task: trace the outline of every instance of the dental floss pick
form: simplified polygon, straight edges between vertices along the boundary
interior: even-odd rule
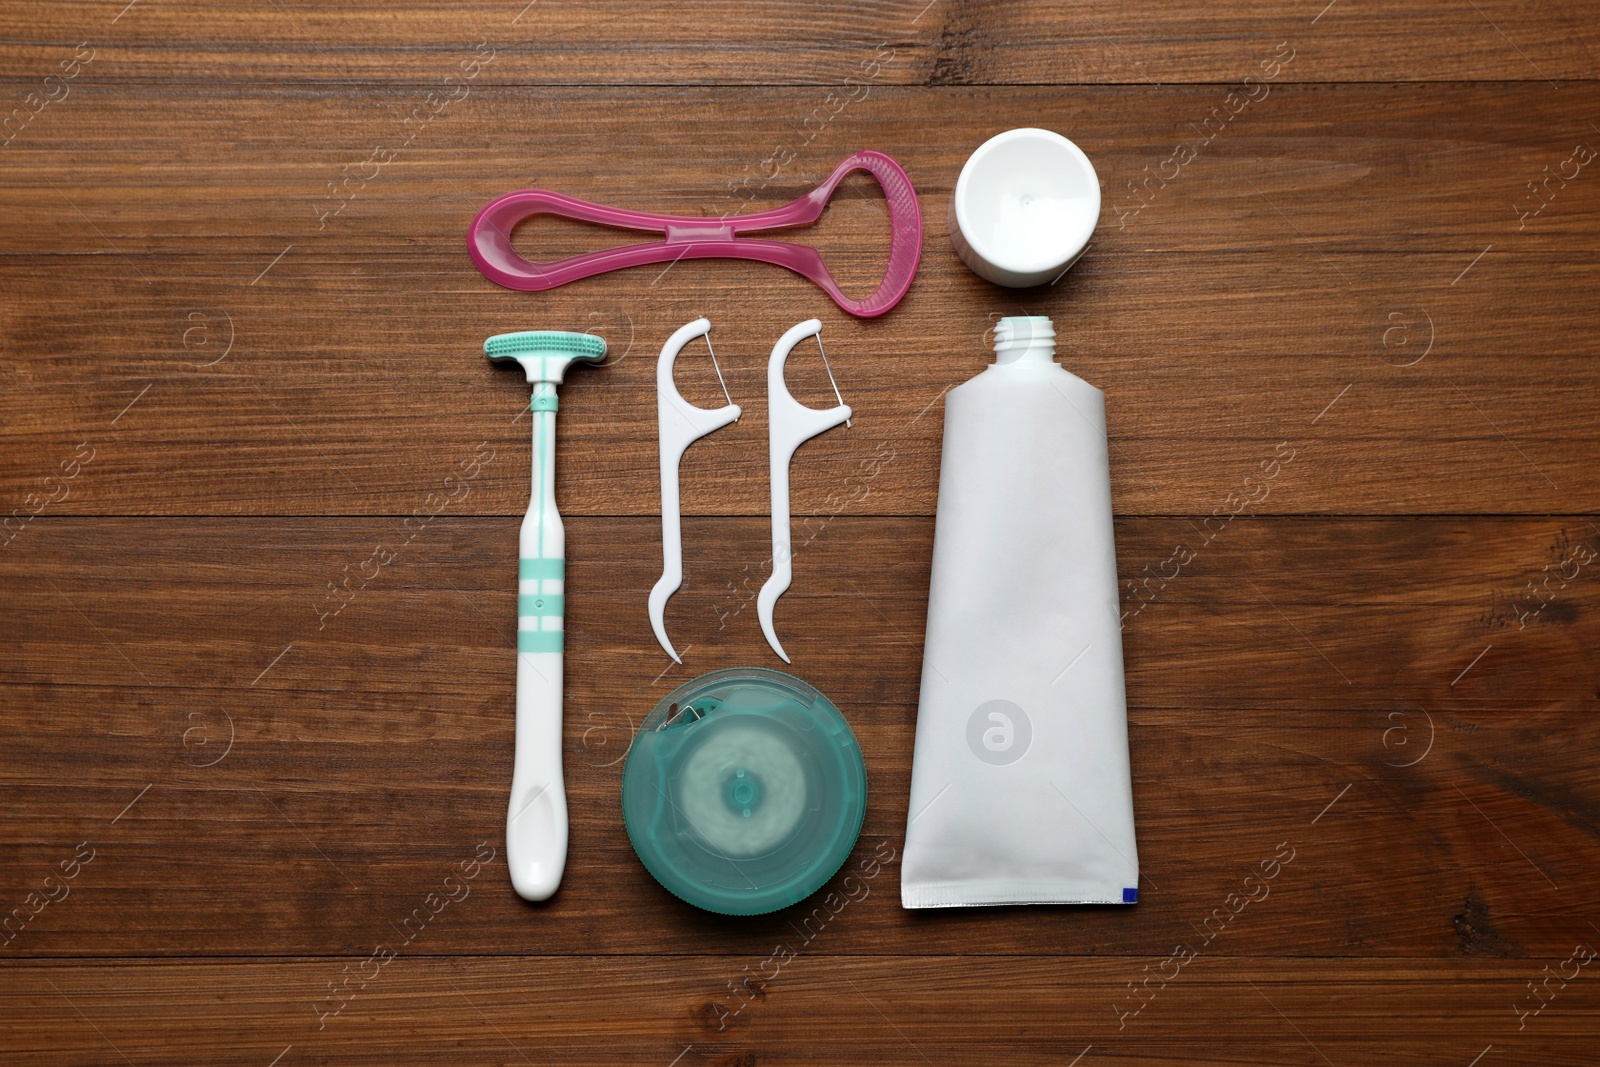
[[[689,403],[676,388],[673,373],[675,359],[690,340],[704,336],[710,349],[710,322],[703,316],[677,329],[663,346],[657,364],[658,443],[662,508],[663,574],[649,593],[649,619],[658,642],[675,662],[683,662],[666,634],[664,613],[668,601],[683,581],[679,481],[679,469],[682,456],[693,442],[739,419],[742,410],[732,402],[713,350],[710,354],[728,404],[719,409],[704,409]]]
[[[772,569],[758,596],[759,622],[772,650],[787,664],[791,661],[775,634],[774,606],[792,582],[792,562],[789,469],[793,454],[803,442],[841,423],[848,424],[853,411],[843,403],[835,381],[833,386],[839,406],[823,410],[806,407],[793,398],[784,381],[784,365],[795,344],[808,337],[820,335],[821,321],[811,318],[789,329],[772,349],[768,367],[769,471],[771,491]],[[828,367],[830,382],[834,380]]]

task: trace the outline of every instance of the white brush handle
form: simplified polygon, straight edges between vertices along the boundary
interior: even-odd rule
[[[533,901],[547,900],[559,886],[564,870],[568,844],[568,822],[562,763],[562,734],[564,619],[564,528],[554,502],[555,385],[538,382],[533,399],[533,485],[529,508],[520,532],[515,756],[507,826],[507,863],[514,888],[522,898]]]
[[[515,764],[507,826],[507,862],[514,888],[520,897],[532,901],[546,900],[555,892],[563,876],[568,844],[568,821],[561,754],[562,724],[562,653],[518,653]]]

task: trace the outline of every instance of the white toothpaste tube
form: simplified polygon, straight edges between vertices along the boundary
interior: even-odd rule
[[[1003,318],[995,332],[996,363],[948,393],[924,657],[902,875],[902,905],[907,908],[1018,904],[1106,904],[1136,902],[1138,874],[1103,393],[1054,362],[1054,331],[1048,317]]]

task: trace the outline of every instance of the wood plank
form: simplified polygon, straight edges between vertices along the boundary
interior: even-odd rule
[[[586,327],[608,337],[620,359],[600,370],[579,369],[565,387],[557,461],[564,514],[649,516],[658,510],[653,356],[662,339],[699,312],[719,323],[714,341],[730,392],[749,414],[688,452],[682,472],[685,514],[759,515],[766,511],[764,374],[768,346],[792,322],[801,283],[775,277],[736,294],[732,270],[713,268],[731,287],[718,297],[635,304],[608,282],[595,305],[576,294],[551,298],[546,315],[506,315],[500,294],[419,293],[406,282],[371,289],[328,278],[330,291],[284,308],[281,295],[238,297],[201,279],[193,290],[178,284],[139,315],[98,315],[45,278],[18,284],[40,298],[13,326],[17,345],[0,408],[13,447],[0,454],[0,514],[87,514],[406,514],[448,488],[454,513],[517,515],[527,506],[526,387],[516,371],[490,366],[477,349],[489,332],[525,326]],[[1571,297],[1600,278],[1599,261],[1553,266],[1532,257],[1498,265],[1516,283],[1481,294],[1446,289],[1421,304],[1390,299],[1418,260],[1342,257],[1369,280],[1357,298],[1327,285],[1312,263],[1277,269],[1270,257],[1241,257],[1203,294],[1185,285],[1191,270],[1179,256],[1086,262],[1078,290],[1000,309],[1054,313],[1062,328],[1061,362],[1107,392],[1115,509],[1125,515],[1210,514],[1278,457],[1293,457],[1264,497],[1252,487],[1253,513],[1564,513],[1600,511],[1600,472],[1591,461],[1600,431],[1600,368],[1585,352],[1587,307]],[[834,371],[859,420],[808,444],[792,472],[796,513],[931,514],[936,494],[944,392],[986,365],[991,294],[964,289],[917,294],[903,315],[883,324],[830,320],[824,332]],[[820,361],[804,351],[791,364],[790,387],[813,404],[832,395]],[[680,384],[703,405],[723,396],[703,352],[681,361]],[[443,481],[478,454],[488,457],[465,498]],[[1556,325],[1562,339],[1526,352],[1516,334]],[[134,287],[113,278],[90,306],[110,308]],[[1271,309],[1299,292],[1304,313],[1278,317]],[[423,320],[406,318],[421,299],[435,310]],[[356,302],[380,321],[351,316]],[[199,276],[215,263],[185,264]]]
[[[1105,189],[1097,252],[1271,250],[1307,259],[1342,251],[1452,251],[1465,257],[1436,284],[1444,287],[1489,243],[1506,253],[1569,254],[1600,233],[1600,198],[1588,159],[1600,137],[1580,116],[1600,112],[1600,83],[1576,83],[1557,93],[1540,84],[1264,85],[1257,101],[1229,104],[1227,86],[1088,87],[1070,92],[1044,86],[887,89],[817,119],[817,92],[798,88],[649,87],[602,89],[483,86],[416,118],[427,94],[421,88],[90,83],[43,111],[7,146],[11,213],[0,219],[0,251],[118,255],[132,277],[157,283],[168,268],[143,257],[208,251],[242,260],[229,279],[247,285],[290,243],[296,254],[269,274],[270,285],[287,285],[305,258],[425,249],[459,255],[471,215],[494,195],[532,184],[604,203],[690,215],[756,210],[781,204],[808,191],[848,154],[866,147],[885,151],[904,164],[922,196],[930,248],[946,249],[943,228],[949,194],[971,150],[1001,129],[1033,123],[1065,132],[1090,154]],[[882,211],[864,207],[848,232],[881,247]],[[618,129],[630,130],[626,157],[614,150]],[[685,151],[684,130],[694,130],[694,150]],[[619,238],[586,228],[594,242]]]
[[[1126,624],[1135,802],[1147,883],[1138,909],[967,910],[930,922],[899,908],[897,864],[860,908],[842,953],[949,952],[1136,954],[1189,935],[1281,841],[1298,853],[1269,900],[1208,949],[1214,954],[1454,958],[1560,954],[1600,888],[1593,852],[1600,825],[1592,695],[1600,686],[1600,587],[1589,582],[1600,531],[1575,519],[1252,519],[1229,526]],[[511,747],[510,594],[500,575],[514,548],[514,521],[441,518],[318,630],[326,580],[365,560],[388,520],[43,520],[0,555],[0,578],[13,593],[4,622],[0,900],[13,908],[84,841],[98,852],[65,900],[44,910],[4,951],[21,956],[353,953],[479,842],[499,846]],[[621,755],[637,720],[675,684],[706,669],[771,659],[739,591],[741,569],[766,543],[760,520],[695,519],[686,525],[688,578],[668,617],[688,665],[665,672],[642,603],[658,569],[653,521],[580,518],[569,523],[571,600],[566,763],[573,816],[571,873],[556,900],[532,912],[513,896],[498,864],[431,953],[761,952],[808,908],[733,924],[689,910],[655,885],[634,857],[616,814]],[[900,845],[906,810],[931,525],[927,520],[835,518],[798,552],[796,585],[777,613],[797,671],[845,707],[866,751],[873,798],[857,858]],[[1122,576],[1130,580],[1168,559],[1183,520],[1142,518],[1118,524]],[[530,943],[505,937],[537,915]]]
[[[1448,685],[1486,643],[1527,641],[1510,659],[1538,655],[1537,667],[1569,682],[1589,666],[1580,649],[1595,624],[1586,608],[1600,592],[1588,554],[1600,548],[1591,518],[1287,519],[1241,516],[1224,526],[1181,517],[1120,520],[1117,533],[1131,683],[1140,707],[1331,710],[1401,700],[1463,712],[1576,710],[1582,703],[1549,703],[1566,685],[1529,690],[1510,661],[1486,660],[1469,682]],[[412,538],[391,519],[189,519],[179,528],[151,519],[36,519],[0,556],[0,574],[16,593],[3,624],[14,642],[0,679],[13,684],[245,687],[287,643],[298,642],[302,654],[283,661],[260,685],[320,692],[333,683],[381,691],[449,693],[462,675],[496,674],[514,612],[506,575],[515,556],[516,520],[441,516]],[[840,673],[828,679],[845,702],[880,701],[917,682],[932,520],[823,515],[795,518],[796,581],[778,613],[805,653]],[[605,665],[597,679],[633,678],[643,687],[666,665],[645,619],[644,597],[659,573],[659,523],[648,519],[582,518],[568,521],[568,570],[576,592],[568,612],[573,631]],[[690,519],[685,526],[686,583],[669,607],[669,623],[688,642],[731,656],[765,656],[750,604],[765,575],[770,529],[761,519]],[[896,686],[849,669],[862,647],[903,667]],[[1307,615],[1299,625],[1338,667],[1336,672],[1271,607]],[[1293,670],[1293,687],[1266,674]],[[1216,652],[1224,634],[1234,638],[1225,657]],[[836,620],[826,639],[816,621]],[[427,650],[457,658],[435,664]],[[108,656],[104,640],[128,653]]]
[[[1594,79],[1600,38],[1592,21],[1550,5],[1529,8],[1501,0],[1400,3],[1377,11],[1351,4],[1284,5],[1252,0],[1221,10],[1194,0],[1137,8],[1100,0],[1064,5],[946,0],[748,6],[723,0],[696,5],[692,19],[668,8],[634,8],[621,18],[614,5],[592,0],[555,4],[406,2],[365,10],[326,2],[234,7],[180,0],[119,12],[118,6],[70,1],[0,17],[0,36],[23,75],[47,71],[85,39],[94,43],[94,76],[113,78],[382,83],[440,79],[480,41],[496,49],[483,77],[526,84],[727,83],[839,84],[852,74],[895,84],[1038,84],[1211,82],[1240,79],[1282,40],[1299,50],[1291,78],[1312,81],[1365,81]]]
[[[789,1064],[986,1062],[1160,1065],[1262,1062],[1287,1065],[1468,1063],[1492,1045],[1494,1062],[1572,1067],[1592,1063],[1592,1014],[1600,1005],[1600,983],[1573,978],[1519,1031],[1513,1005],[1532,999],[1524,984],[1542,973],[1538,961],[1423,962],[1403,964],[1291,959],[1193,960],[1119,1030],[1115,1005],[1127,1012],[1128,985],[1165,954],[1091,961],[919,956],[850,960],[813,948],[761,970],[771,946],[742,957],[523,958],[451,961],[403,955],[387,962],[338,1014],[319,1020],[312,1007],[353,958],[209,963],[29,964],[0,971],[0,1037],[25,1064],[161,1061],[306,1064],[559,1063],[760,1063]],[[856,914],[845,909],[821,936],[842,942]],[[748,973],[757,995],[735,989]],[[1574,938],[1592,946],[1596,935],[1586,928]]]

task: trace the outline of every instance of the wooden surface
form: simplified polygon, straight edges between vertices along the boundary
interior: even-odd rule
[[[24,1064],[1358,1064],[1592,1065],[1600,1032],[1600,600],[1599,160],[1529,190],[1600,147],[1600,26],[1586,4],[1175,3],[535,4],[114,3],[0,4],[0,140],[0,596],[0,914],[21,914],[0,942],[0,1062]],[[944,390],[979,370],[997,316],[1055,316],[1065,365],[1107,391],[1142,882],[1138,907],[902,911],[898,895]],[[796,581],[777,615],[795,670],[841,704],[866,751],[872,802],[850,869],[876,871],[846,908],[727,920],[690,910],[660,890],[631,853],[617,806],[622,756],[636,721],[672,686],[706,669],[772,661],[752,606],[767,560],[764,356],[783,328],[815,313],[855,424],[813,441],[794,470]],[[927,229],[921,273],[904,303],[882,321],[851,321],[804,280],[758,264],[694,263],[614,274],[545,294],[509,294],[476,274],[462,248],[470,216],[494,194],[536,184],[611,204],[695,215],[783,204],[866,146],[895,155],[919,187]],[[511,752],[511,561],[527,490],[526,386],[478,354],[489,333],[568,327],[606,335],[614,356],[564,386],[558,478],[569,543],[567,758],[573,839],[566,883],[548,905],[519,902],[505,877],[502,837]],[[1061,129],[1096,161],[1106,204],[1091,252],[1058,285],[1024,293],[989,287],[954,258],[942,222],[961,161],[989,134],[1020,124]],[[684,465],[686,581],[667,615],[686,665],[672,667],[650,635],[644,600],[658,573],[653,358],[671,329],[705,313],[743,421],[695,446]],[[851,179],[810,234],[854,292],[872,288],[887,230],[876,187]],[[1132,193],[1264,59],[1294,56],[1167,184]],[[1295,857],[1260,899],[1208,940],[1201,924],[1284,842]],[[543,259],[601,246],[607,234],[545,222],[516,237]],[[1244,478],[1281,448],[1292,454],[1264,498],[1232,516]],[[400,927],[454,875],[461,891],[408,938]],[[708,365],[685,359],[681,387],[702,404],[718,390]],[[805,359],[790,374],[797,395],[820,404],[827,379]],[[1175,978],[1130,989],[1200,944]]]

